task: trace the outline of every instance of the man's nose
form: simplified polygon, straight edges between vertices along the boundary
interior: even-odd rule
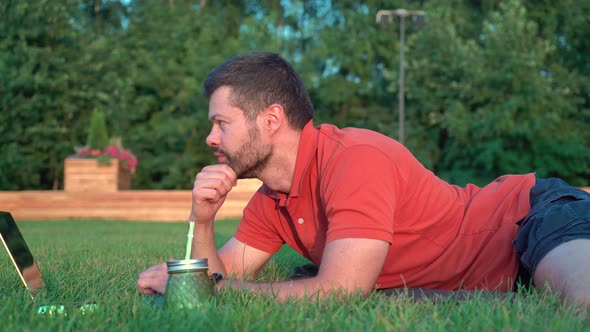
[[[214,125],[206,139],[206,143],[207,145],[212,147],[216,147],[220,145],[218,132],[215,127]]]

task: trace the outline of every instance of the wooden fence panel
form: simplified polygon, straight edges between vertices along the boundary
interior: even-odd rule
[[[56,220],[79,219],[98,219],[140,221],[185,222],[190,212],[192,196],[191,191],[173,190],[130,190],[128,191],[106,192],[77,192],[55,191],[0,191],[0,210],[11,212],[16,220]],[[252,196],[262,183],[257,179],[238,180],[238,185],[230,192],[224,204],[216,216],[216,220],[232,218],[241,218],[243,210]],[[580,189],[590,192],[590,187],[585,187]]]
[[[0,191],[0,210],[11,212],[15,220],[56,220],[79,219],[98,219],[144,221],[184,222],[188,218],[191,207],[192,193],[188,190],[131,190],[127,191],[103,192],[34,191]],[[226,201],[216,216],[216,220],[232,218],[241,218],[243,209],[261,184],[259,180],[254,179],[238,180],[238,185],[229,193]]]

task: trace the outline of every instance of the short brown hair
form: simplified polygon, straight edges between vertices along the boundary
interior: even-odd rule
[[[204,95],[208,100],[219,87],[226,86],[231,88],[230,102],[233,106],[242,109],[248,121],[253,121],[257,116],[259,112],[274,103],[283,105],[289,125],[295,129],[302,129],[309,120],[313,119],[314,109],[307,90],[304,85],[303,80],[288,62],[277,54],[268,52],[253,52],[232,58],[218,66],[210,72],[204,84]]]

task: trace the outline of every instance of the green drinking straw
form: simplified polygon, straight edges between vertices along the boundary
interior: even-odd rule
[[[188,240],[187,241],[186,249],[185,260],[189,260],[191,255],[191,251],[193,235],[194,227],[194,221],[190,221],[189,226],[189,231],[187,235]]]

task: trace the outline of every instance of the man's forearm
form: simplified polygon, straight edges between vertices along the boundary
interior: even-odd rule
[[[279,282],[253,282],[235,279],[225,280],[219,283],[218,287],[222,288],[226,287],[237,290],[244,290],[251,293],[269,296],[279,301],[285,301],[289,299],[297,299],[306,298],[312,300],[316,300],[332,294],[339,295],[349,294],[355,292],[363,292],[358,289],[353,288],[349,289],[332,281],[322,281],[319,277],[305,279],[281,281]]]
[[[215,241],[214,226],[214,222],[212,221],[204,224],[200,223],[195,225],[191,253],[192,258],[208,258],[208,269],[210,274],[217,272],[225,276],[227,272],[217,252],[217,249]]]

